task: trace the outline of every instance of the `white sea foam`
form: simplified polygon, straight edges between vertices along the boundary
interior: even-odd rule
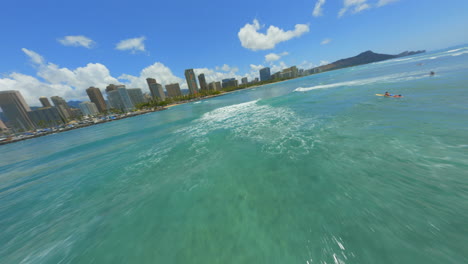
[[[415,58],[406,58],[402,59],[395,59],[391,60],[394,62],[398,62],[412,60]]]
[[[450,53],[465,49],[466,48],[460,48],[456,49],[447,51],[447,53]]]
[[[294,158],[300,155],[308,153],[313,147],[315,140],[313,133],[310,133],[313,128],[313,122],[299,119],[294,112],[286,108],[276,108],[271,106],[259,104],[258,100],[248,102],[219,108],[205,114],[198,119],[193,121],[191,126],[178,130],[176,133],[192,142],[191,150],[197,150],[195,155],[204,155],[207,150],[205,147],[208,139],[207,135],[218,130],[227,130],[231,137],[246,140],[250,140],[259,144],[264,152],[272,154],[276,154],[287,153],[290,158]]]
[[[401,82],[419,79],[427,77],[427,72],[423,71],[418,71],[416,72],[412,72],[400,74],[394,74],[376,77],[364,79],[355,80],[351,81],[334,83],[309,87],[300,87],[293,90],[296,92],[305,92],[317,89],[325,89],[346,86],[359,86],[378,83],[388,83]]]
[[[453,56],[459,56],[465,54],[467,54],[468,52],[468,50],[465,50],[465,51],[452,54],[450,55]]]

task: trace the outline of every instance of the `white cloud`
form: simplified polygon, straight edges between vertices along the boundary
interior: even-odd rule
[[[44,58],[42,56],[35,52],[27,49],[26,48],[22,48],[22,51],[30,58],[33,63],[38,64],[43,64],[44,62]]]
[[[319,66],[321,66],[329,64],[330,62],[325,60],[321,60]]]
[[[93,46],[94,46],[95,42],[89,38],[80,35],[78,36],[66,36],[63,38],[58,40],[60,43],[66,46],[81,46],[89,49],[90,48]]]
[[[145,47],[144,42],[146,39],[145,37],[138,37],[140,38],[136,38],[126,39],[121,41],[116,45],[116,49],[121,50],[129,50],[133,53],[140,51],[144,52],[145,51]]]
[[[269,65],[271,74],[273,74],[277,72],[281,71],[286,68],[288,68],[288,65],[282,61],[281,61],[277,64],[272,63]]]
[[[369,6],[371,5],[367,4],[367,0],[344,0],[344,5],[342,9],[340,9],[338,16],[338,17],[342,17],[344,14],[350,10],[351,10],[352,13],[358,13],[371,7]]]
[[[321,45],[325,45],[330,43],[331,41],[331,39],[327,38],[325,39],[321,42]]]
[[[247,23],[238,33],[239,40],[241,41],[241,45],[245,48],[253,50],[262,50],[273,49],[278,43],[283,42],[302,35],[305,33],[309,32],[309,26],[305,24],[296,24],[294,30],[285,31],[279,28],[274,26],[270,26],[267,30],[266,34],[258,32],[256,32],[264,26],[260,26],[258,20],[254,19],[253,24]]]
[[[393,2],[397,2],[399,0],[379,0],[377,4],[377,7],[379,7],[389,4]]]
[[[215,81],[222,81],[222,79],[233,78],[235,78],[240,81],[243,76],[242,76],[236,73],[240,70],[236,67],[233,67],[226,64],[222,65],[224,66],[219,67],[219,66],[215,67],[215,69],[203,68],[198,68],[194,69],[194,71],[197,76],[202,73],[205,75],[205,78],[208,84],[209,83]]]
[[[236,67],[232,67],[226,64],[222,65],[224,66],[216,66],[215,68],[217,71],[221,70],[226,72],[230,72],[232,71],[237,72],[239,69]]]
[[[281,57],[289,54],[288,52],[284,52],[279,54],[272,53],[268,53],[270,54],[265,55],[265,61],[268,62],[276,61],[280,59]]]
[[[304,70],[310,69],[316,67],[313,63],[308,61],[304,60],[302,63],[297,66],[300,69],[306,69]]]
[[[326,0],[317,0],[317,1],[312,14],[313,14],[314,17],[322,16],[323,15],[323,11],[322,7],[325,3]]]
[[[126,84],[128,88],[142,88],[143,91],[148,92],[150,91],[147,85],[146,78],[156,78],[157,82],[163,85],[163,86],[168,84],[175,83],[179,83],[181,88],[186,88],[187,86],[185,80],[175,76],[169,68],[160,62],[157,62],[145,68],[140,72],[140,76],[136,76],[124,74],[117,78],[121,80],[126,80],[125,84]]]
[[[51,63],[46,63],[43,57],[35,52],[23,48],[22,50],[30,57],[33,62],[37,64],[37,75],[39,78],[15,72],[7,75],[0,79],[0,86],[2,90],[19,90],[29,105],[34,106],[40,105],[38,99],[41,95],[49,97],[58,95],[65,98],[65,100],[89,100],[84,89],[93,86],[104,88],[110,83],[118,83],[117,79],[111,76],[109,71],[106,66],[98,63],[90,63],[83,67],[79,67],[75,69],[62,68],[55,64]]]
[[[266,66],[261,65],[258,65],[250,64],[250,69],[254,71],[258,71]]]

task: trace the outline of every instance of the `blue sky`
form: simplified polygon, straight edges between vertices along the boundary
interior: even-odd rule
[[[441,1],[437,0],[418,1],[412,0],[358,0],[242,1],[150,1],[146,0],[118,1],[55,1],[19,0],[2,2],[0,22],[3,26],[0,54],[0,90],[20,90],[30,105],[39,105],[38,97],[58,95],[68,100],[76,99],[87,100],[85,89],[92,85],[103,89],[108,83],[124,83],[130,88],[138,87],[148,91],[144,78],[154,77],[162,84],[178,82],[185,88],[184,69],[195,68],[197,73],[204,72],[208,82],[228,77],[257,77],[259,67],[268,66],[275,71],[287,66],[297,65],[304,68],[308,68],[354,55],[367,50],[393,54],[408,50],[433,50],[468,43],[466,31],[468,24],[468,0]]]

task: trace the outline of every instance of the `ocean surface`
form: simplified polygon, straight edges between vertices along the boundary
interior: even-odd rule
[[[241,91],[210,99],[173,107],[168,110],[0,146],[0,263],[300,263],[304,264],[319,263],[412,263],[468,263],[468,45],[329,72]],[[405,96],[401,98],[384,98],[374,94],[387,92]]]

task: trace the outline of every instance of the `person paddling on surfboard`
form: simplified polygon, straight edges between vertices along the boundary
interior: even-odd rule
[[[384,96],[393,96],[387,92],[385,92]]]
[[[399,95],[396,95],[392,96],[398,98],[403,97],[400,93]]]

